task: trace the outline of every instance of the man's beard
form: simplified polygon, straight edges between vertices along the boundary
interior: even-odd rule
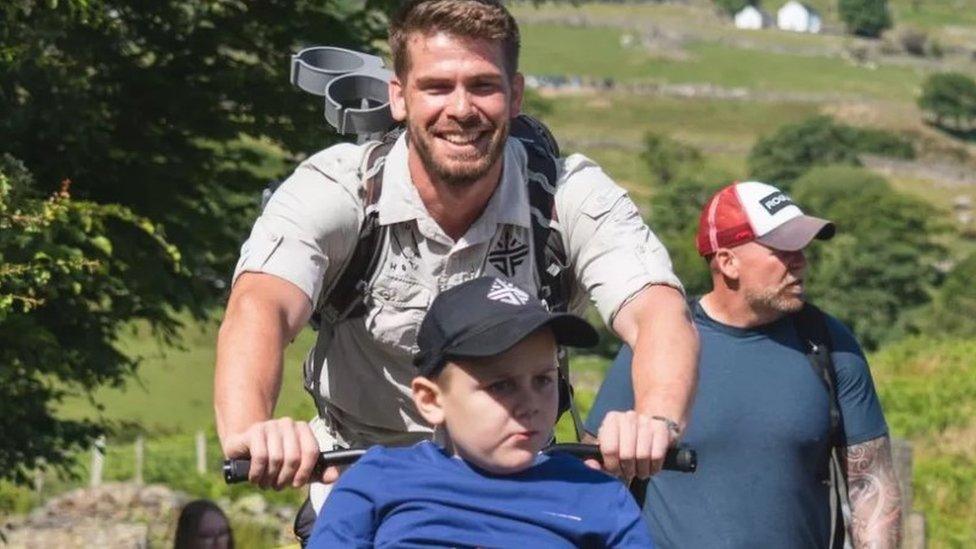
[[[754,310],[763,310],[774,311],[786,314],[790,314],[795,313],[802,309],[805,299],[805,293],[796,294],[790,291],[791,285],[796,279],[784,283],[777,287],[769,287],[758,290],[748,290],[743,294],[747,302]]]
[[[487,149],[484,154],[476,150],[467,156],[442,159],[435,158],[433,150],[433,142],[436,138],[430,129],[420,127],[412,123],[408,123],[408,136],[428,174],[436,181],[441,182],[449,186],[460,187],[471,185],[486,175],[502,155],[509,132],[510,121],[506,119],[500,126],[492,126]],[[461,126],[460,130],[468,129]]]

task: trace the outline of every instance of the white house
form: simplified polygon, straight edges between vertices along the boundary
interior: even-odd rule
[[[795,0],[790,0],[779,9],[777,13],[777,25],[780,29],[798,32],[820,33],[821,28],[821,18],[818,12],[809,6]]]
[[[738,12],[734,17],[734,23],[736,28],[743,29],[758,30],[772,25],[772,17],[766,12],[752,5],[748,5]]]

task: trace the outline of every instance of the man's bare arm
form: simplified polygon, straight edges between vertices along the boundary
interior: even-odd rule
[[[243,273],[234,285],[218,336],[214,396],[217,429],[225,455],[229,457],[251,456],[252,464],[251,480],[263,486],[281,486],[291,483],[298,475],[298,481],[305,481],[312,468],[305,461],[314,459],[317,449],[307,425],[297,425],[288,418],[270,422],[281,386],[283,350],[307,322],[311,311],[310,301],[298,287],[273,275],[258,273]]]
[[[849,496],[852,514],[851,532],[854,548],[894,548],[898,546],[901,534],[901,495],[892,460],[890,441],[888,435],[847,447],[845,457]]]
[[[673,440],[666,423],[653,417],[667,418],[676,422],[681,430],[685,427],[697,384],[698,337],[682,294],[671,286],[652,285],[645,288],[619,311],[612,324],[618,335],[634,349],[632,369],[635,404],[635,411],[622,413],[612,412],[607,415],[598,433],[607,471],[628,478],[636,475],[643,478],[660,470],[666,450]]]
[[[698,374],[697,367],[699,347],[698,337],[683,295],[676,289],[663,285],[652,285],[644,289],[620,310],[614,321],[614,329],[622,339],[632,347],[634,353],[632,371],[636,412],[669,417],[684,427],[693,400]]]

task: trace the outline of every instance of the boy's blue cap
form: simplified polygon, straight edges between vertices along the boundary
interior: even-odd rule
[[[414,357],[414,363],[424,377],[435,377],[448,359],[486,357],[499,354],[509,349],[538,329],[547,327],[551,329],[559,346],[590,347],[596,345],[599,339],[596,330],[582,318],[568,313],[550,313],[543,302],[509,281],[493,277],[482,277],[461,284],[445,291],[436,297],[419,329],[418,338],[419,353]]]

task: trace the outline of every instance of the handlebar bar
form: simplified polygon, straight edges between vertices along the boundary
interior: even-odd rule
[[[668,448],[662,469],[690,473],[696,472],[697,467],[697,454],[692,448]],[[349,465],[358,460],[366,452],[364,448],[321,452],[314,471],[320,472],[331,466]],[[602,456],[597,445],[577,443],[561,443],[548,446],[542,451],[547,454],[559,452],[570,454],[580,459],[593,459],[602,463]],[[243,482],[247,480],[250,467],[250,459],[229,459],[224,461],[223,470],[224,479],[227,484]]]

